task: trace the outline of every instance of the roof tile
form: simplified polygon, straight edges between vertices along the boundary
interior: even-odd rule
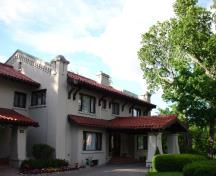
[[[28,126],[32,126],[37,127],[38,125],[39,124],[28,117],[25,116],[11,109],[4,108],[0,108],[0,124],[3,123],[11,124],[15,125]]]
[[[35,81],[18,71],[13,68],[12,66],[5,64],[0,63],[0,77],[7,78],[14,80],[16,80],[23,83],[26,83],[32,86],[39,87],[40,85],[39,83]]]
[[[175,115],[170,115],[152,116],[132,117],[118,117],[111,120],[109,120],[99,119],[86,117],[73,115],[68,115],[69,121],[78,125],[85,126],[97,127],[101,128],[118,129],[162,129],[166,127],[173,122],[177,120],[177,116]]]
[[[80,75],[73,72],[68,72],[68,78],[72,80],[78,81],[79,83],[87,85],[92,87],[95,88],[108,92],[115,95],[122,96],[126,98],[127,98],[137,101],[137,102],[151,106],[153,108],[157,107],[155,105],[140,99],[126,94],[123,92],[113,88],[114,87],[104,85],[99,83],[94,80],[88,78]]]

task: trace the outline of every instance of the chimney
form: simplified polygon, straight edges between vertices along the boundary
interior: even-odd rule
[[[104,73],[101,71],[100,74],[97,75],[97,82],[104,85],[109,86],[110,86],[111,80],[110,81],[110,76],[109,75]]]
[[[145,101],[150,103],[151,101],[151,94],[147,91],[143,96],[142,94],[142,99]]]
[[[51,62],[52,67],[56,75],[57,73],[60,74],[64,75],[66,74],[67,76],[67,67],[69,63],[69,61],[67,61],[63,55],[58,55],[57,57],[56,55],[56,59],[55,57]]]

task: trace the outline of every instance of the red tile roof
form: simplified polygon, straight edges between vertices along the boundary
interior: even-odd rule
[[[152,116],[134,117],[118,117],[110,121],[109,126],[110,128],[124,129],[130,128],[139,129],[161,129],[166,127],[172,122],[177,120],[177,116],[175,115],[165,115],[161,116]]]
[[[32,86],[39,87],[40,85],[39,83],[26,76],[20,72],[14,69],[12,66],[5,64],[0,63],[0,77],[9,79],[18,81],[23,83],[28,84]]]
[[[178,120],[176,115],[170,115],[152,116],[132,117],[118,117],[111,120],[98,119],[80,116],[70,115],[68,115],[68,118],[70,122],[75,124],[77,125],[95,127],[101,128],[116,129],[164,129],[175,123],[175,122],[180,123]]]
[[[69,121],[75,124],[83,126],[88,126],[95,127],[106,128],[107,126],[108,121],[103,119],[99,119],[86,117],[80,116],[68,115],[68,117]]]
[[[157,106],[155,105],[145,101],[132,96],[126,94],[121,91],[118,90],[113,88],[114,87],[104,85],[99,83],[94,80],[88,78],[77,74],[73,72],[68,72],[68,79],[71,80],[76,81],[80,84],[86,85],[91,87],[97,89],[110,93],[114,95],[121,96],[129,99],[134,100],[137,102],[148,105],[153,108],[154,108]]]
[[[12,109],[0,108],[0,124],[8,124],[24,126],[32,126],[37,127],[38,125],[39,124],[28,117],[24,116],[25,115],[20,114],[13,110]]]

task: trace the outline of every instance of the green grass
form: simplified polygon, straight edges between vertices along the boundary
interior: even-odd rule
[[[148,173],[147,176],[182,176],[184,175],[180,172],[159,172],[161,173],[154,172],[150,172],[152,173]]]

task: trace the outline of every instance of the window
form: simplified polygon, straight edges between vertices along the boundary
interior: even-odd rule
[[[83,112],[90,113],[95,113],[95,110],[96,98],[92,96],[80,94],[80,106],[79,110]]]
[[[119,115],[119,103],[112,103],[112,114],[114,114]]]
[[[47,104],[46,103],[46,89],[42,89],[44,90],[40,90],[38,91],[32,92],[31,103],[32,106],[43,105]]]
[[[90,132],[88,132],[84,131],[83,134],[83,150],[86,151],[98,151],[102,150],[102,133]]]
[[[25,108],[26,106],[26,94],[24,93],[19,92],[15,92],[14,97],[14,107]]]
[[[132,116],[135,117],[141,116],[141,109],[137,108],[133,108],[132,111]]]
[[[106,109],[107,101],[104,99],[103,98],[101,102],[102,108],[102,109]]]
[[[139,135],[138,137],[137,135],[137,150],[147,150],[147,136],[143,135]]]

